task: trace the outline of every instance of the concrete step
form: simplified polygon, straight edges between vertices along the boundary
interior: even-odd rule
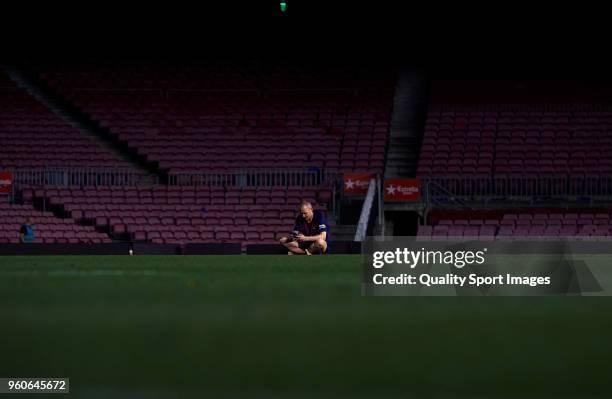
[[[388,164],[386,170],[392,170],[403,169],[416,170],[413,165],[412,163],[407,163],[393,162],[395,163]]]
[[[409,152],[411,153],[401,154],[390,154],[387,158],[387,164],[392,163],[400,161],[401,162],[405,162],[412,163],[417,160],[418,160],[418,154],[413,152]]]
[[[378,237],[382,236],[389,237],[393,236],[393,224],[394,224],[392,220],[385,220],[385,227],[383,232],[382,225],[377,224],[374,226],[373,235]]]
[[[353,241],[355,236],[356,230],[356,225],[337,225],[333,227],[330,226],[330,233],[332,240],[341,241]]]
[[[335,241],[354,241],[354,235],[339,235],[333,234],[331,237],[332,242]]]
[[[397,162],[399,163],[391,163],[387,165],[387,171],[396,171],[401,170],[402,172],[406,171],[410,173],[410,172],[415,170],[415,169],[412,164],[408,163],[401,163]]]
[[[418,143],[404,144],[391,143],[389,147],[389,152],[392,153],[403,153],[412,151],[416,151],[420,146]]]
[[[388,167],[387,171],[403,171],[401,172],[408,171],[412,171],[412,169],[413,169],[411,165],[401,164],[397,164],[393,165],[388,165]]]
[[[390,132],[390,136],[388,137],[395,139],[404,139],[415,138],[419,139],[420,135],[419,131],[415,129],[412,129],[408,130],[391,130]]]
[[[357,226],[355,225],[341,225],[331,226],[330,224],[330,228],[334,227],[332,232],[334,235],[339,234],[354,234],[356,231]]]
[[[394,96],[390,135],[385,168],[385,178],[400,178],[413,177],[416,172],[422,139],[423,127],[427,108],[426,104],[429,81],[427,77],[419,71],[404,69],[398,73]]]
[[[412,164],[400,163],[392,163],[394,164],[389,164],[387,165],[388,171],[399,171],[406,172],[404,171],[410,172],[414,169],[413,168]]]
[[[416,175],[412,168],[406,168],[404,169],[397,169],[387,170],[385,174],[385,178],[391,179],[396,178],[412,178]]]
[[[418,142],[421,138],[417,135],[403,136],[396,136],[392,134],[389,137],[389,145],[413,145],[413,142]]]
[[[390,166],[386,171],[385,177],[390,178],[391,178],[391,175],[396,175],[393,177],[402,178],[408,178],[412,177],[416,174],[411,166],[402,165],[398,165],[400,166]]]

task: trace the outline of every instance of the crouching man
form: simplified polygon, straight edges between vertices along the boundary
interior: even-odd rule
[[[311,203],[306,201],[301,201],[299,208],[299,214],[296,219],[292,234],[291,236],[281,238],[280,243],[288,249],[288,255],[297,254],[304,254],[309,255],[326,253],[328,246],[328,241],[329,231],[326,219],[322,212],[314,210]]]

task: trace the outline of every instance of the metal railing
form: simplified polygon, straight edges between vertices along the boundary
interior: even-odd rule
[[[318,186],[333,182],[337,177],[337,173],[329,173],[324,170],[318,169],[314,170],[302,169],[289,170],[283,169],[279,170],[271,169],[247,169],[245,170],[223,171],[189,172],[173,172],[169,173],[169,184],[175,186],[216,186],[233,187],[256,186],[271,186],[284,187],[293,186],[297,187]]]
[[[251,169],[227,171],[179,172],[172,172],[168,173],[169,185],[176,186],[221,186],[228,187],[259,186],[298,187],[317,186],[329,184],[331,186],[339,181],[341,174],[316,168],[317,169]],[[22,185],[45,186],[49,185],[58,186],[110,186],[149,185],[160,184],[157,176],[143,174],[130,169],[101,168],[52,167],[42,168],[20,169],[0,168],[13,173],[13,183]]]
[[[157,184],[158,180],[157,176],[145,175],[129,169],[100,168],[47,167],[49,168],[31,169],[18,169],[12,170],[8,169],[13,175],[14,184],[19,185],[42,186],[128,186]]]
[[[360,242],[364,240],[366,236],[370,220],[371,210],[373,206],[374,202],[377,197],[377,179],[371,179],[368,187],[368,191],[365,198],[361,211],[355,235],[354,240]]]
[[[543,198],[560,199],[582,197],[593,199],[612,199],[612,175],[567,174],[535,175],[509,174],[507,175],[481,177],[468,175],[452,175],[423,178],[422,180],[427,189],[427,195],[430,200],[442,200],[449,198],[462,201],[486,198]]]
[[[467,203],[460,197],[458,197],[452,192],[434,181],[429,180],[423,182],[424,189],[422,199],[426,203],[427,207],[434,205],[450,205],[464,207],[468,207]]]

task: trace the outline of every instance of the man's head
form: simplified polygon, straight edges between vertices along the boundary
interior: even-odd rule
[[[27,217],[25,221],[25,224],[30,225],[32,224],[31,218],[29,217]]]
[[[307,201],[302,201],[299,208],[299,212],[302,217],[309,222],[312,220],[313,216],[313,208],[311,203]]]

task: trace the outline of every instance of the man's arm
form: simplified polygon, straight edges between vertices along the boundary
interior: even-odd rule
[[[325,240],[326,240],[327,234],[327,223],[326,219],[324,215],[321,215],[319,221],[318,220],[319,225],[318,225],[320,233],[314,236],[305,236],[301,234],[298,237],[298,241],[316,241],[320,239]]]
[[[299,231],[299,227],[298,218],[296,218],[291,235],[292,236],[287,237],[288,241],[290,242],[295,241],[299,241],[298,238],[301,234]]]
[[[315,236],[305,236],[301,234],[298,237],[298,241],[316,241],[320,239],[325,240],[326,240],[327,232],[324,231],[319,234]]]

